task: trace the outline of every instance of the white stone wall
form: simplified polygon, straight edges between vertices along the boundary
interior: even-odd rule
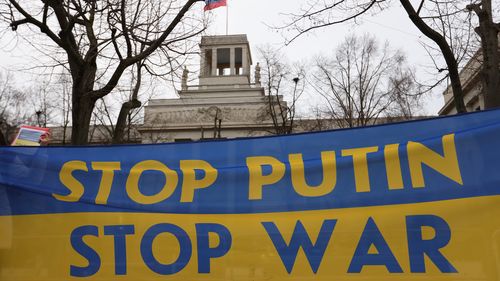
[[[232,138],[269,135],[273,130],[272,120],[268,114],[269,103],[262,87],[251,84],[247,70],[242,75],[214,76],[200,77],[199,85],[186,85],[183,90],[179,92],[179,99],[152,100],[145,108],[145,117],[144,124],[140,130],[143,143],[171,142],[177,140],[198,140],[202,138],[202,130],[204,139],[214,138],[214,126],[219,126],[220,119],[221,138]],[[201,47],[203,56],[205,49],[229,48],[242,47],[244,65],[251,64],[251,56],[245,36],[239,35],[235,36],[212,36],[203,38]],[[201,62],[203,70],[204,61],[202,58]],[[234,59],[234,53],[230,56]]]

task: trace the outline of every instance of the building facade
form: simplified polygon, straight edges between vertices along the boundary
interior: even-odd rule
[[[201,41],[200,48],[200,72],[198,85],[188,85],[189,70],[185,69],[183,74],[181,90],[177,91],[179,98],[151,100],[145,108],[144,123],[139,129],[143,143],[177,142],[194,141],[205,139],[219,139],[269,135],[273,128],[273,123],[267,114],[269,103],[263,89],[260,84],[260,69],[257,64],[254,73],[254,81],[252,82],[251,66],[253,62],[248,41],[246,35],[229,35],[225,36],[204,36]]]
[[[133,125],[126,130],[125,143],[152,143],[185,142],[215,139],[229,139],[271,135],[276,133],[276,126],[291,126],[289,120],[279,120],[285,123],[276,125],[270,112],[280,112],[279,106],[283,107],[287,106],[282,97],[277,98],[266,95],[261,83],[260,67],[258,63],[253,67],[252,57],[248,40],[246,35],[228,35],[224,36],[204,36],[201,41],[200,48],[200,67],[196,85],[189,85],[188,80],[195,74],[190,74],[188,69],[184,70],[181,86],[177,93],[179,98],[151,100],[144,108],[144,123]],[[323,118],[294,120],[293,125],[293,133],[327,130],[338,128],[338,120]],[[112,128],[108,126],[91,126],[89,137],[89,144],[111,144],[112,136]],[[70,143],[71,135],[71,127],[65,128],[52,128],[52,145],[64,145]],[[378,118],[373,124],[379,124],[402,121],[402,118]],[[278,116],[275,120],[284,118]]]
[[[482,66],[482,57],[481,52],[477,52],[467,63],[460,72],[460,78],[462,85],[464,97],[464,101],[467,111],[470,112],[484,109],[484,98],[482,94],[482,89],[481,76],[480,74]],[[439,112],[439,115],[453,115],[457,113],[454,101],[452,88],[449,85],[443,93],[443,96],[445,104]]]

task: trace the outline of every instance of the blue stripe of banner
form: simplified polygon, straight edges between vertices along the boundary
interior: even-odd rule
[[[355,129],[283,136],[199,143],[76,148],[58,147],[37,148],[5,147],[0,149],[0,215],[9,215],[84,212],[153,212],[199,214],[220,214],[298,211],[414,203],[493,195],[500,195],[500,110],[496,110],[458,116]],[[125,189],[128,174],[132,166],[144,160],[155,160],[161,162],[179,174],[179,183],[173,195],[163,202],[151,205],[137,204],[130,199]],[[426,188],[413,189],[405,149],[408,140],[419,142],[438,153],[443,154],[441,136],[454,133],[458,158],[463,180],[462,186],[428,167],[423,167]],[[79,203],[68,203],[59,201],[52,197],[51,193],[68,194],[67,190],[59,179],[59,171],[64,163],[75,160],[84,161],[91,168],[90,162],[120,162],[122,171],[116,173],[107,206],[94,205],[102,173],[94,171],[87,172],[79,171],[72,173],[85,187],[85,192]],[[322,179],[320,152],[332,150],[337,152],[337,185],[331,193],[317,198],[307,198],[299,195],[293,188],[288,161],[288,154],[303,153],[306,177],[309,185],[318,185]],[[271,156],[286,164],[285,177],[278,183],[263,187],[263,200],[249,200],[249,175],[245,158],[255,156]],[[218,178],[214,185],[204,189],[196,190],[193,203],[180,203],[182,178],[179,166],[179,160],[206,160],[219,171]],[[371,192],[356,192],[352,158],[341,156],[341,149],[378,146],[378,152],[368,155]],[[389,190],[388,185],[383,146],[395,143],[400,143],[401,163],[404,186],[402,190]],[[162,174],[155,172],[145,172],[140,180],[141,192],[147,195],[157,194],[165,182]],[[269,168],[263,171],[269,173]]]

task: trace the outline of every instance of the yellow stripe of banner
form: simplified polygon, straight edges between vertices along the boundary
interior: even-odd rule
[[[262,214],[228,215],[186,215],[115,213],[89,213],[0,217],[0,281],[29,280],[229,280],[406,280],[468,280],[500,280],[500,196],[414,204],[318,211]],[[425,256],[425,273],[411,273],[409,255],[406,217],[418,215],[438,216],[446,221],[451,231],[450,242],[438,251],[454,266],[458,273],[442,273],[429,257]],[[162,275],[154,272],[144,263],[140,248],[144,233],[153,226],[162,223],[174,224],[188,233],[192,250],[187,266],[174,275]],[[324,220],[333,219],[337,221],[324,255],[315,275],[304,251],[300,249],[290,275],[287,271],[277,251],[262,222],[273,222],[288,244],[298,219],[302,222],[314,244]],[[372,218],[404,273],[389,273],[385,265],[364,265],[359,273],[347,273],[358,243],[370,217]],[[224,225],[231,233],[232,245],[225,255],[210,259],[210,274],[199,274],[197,240],[195,224],[212,223]],[[85,267],[90,263],[72,247],[69,234],[82,225],[92,225],[98,228],[98,236],[87,236],[82,240],[98,253],[101,262],[98,272],[85,278],[70,276],[70,266]],[[114,235],[104,235],[104,225],[134,225],[135,233],[126,236],[126,274],[117,276],[115,270]],[[157,236],[152,245],[153,256],[161,264],[172,264],[186,247],[180,248],[177,239],[171,234],[164,233]],[[422,239],[432,240],[438,230],[428,227],[423,227]],[[210,247],[215,248],[220,242],[217,235],[210,235]],[[369,254],[376,255],[381,248],[371,246]]]

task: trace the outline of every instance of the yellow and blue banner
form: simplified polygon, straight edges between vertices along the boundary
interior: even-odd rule
[[[0,281],[51,280],[327,280],[463,280],[500,281],[500,110],[495,110],[456,116],[354,129],[283,136],[209,142],[151,145],[84,147],[0,147]]]

